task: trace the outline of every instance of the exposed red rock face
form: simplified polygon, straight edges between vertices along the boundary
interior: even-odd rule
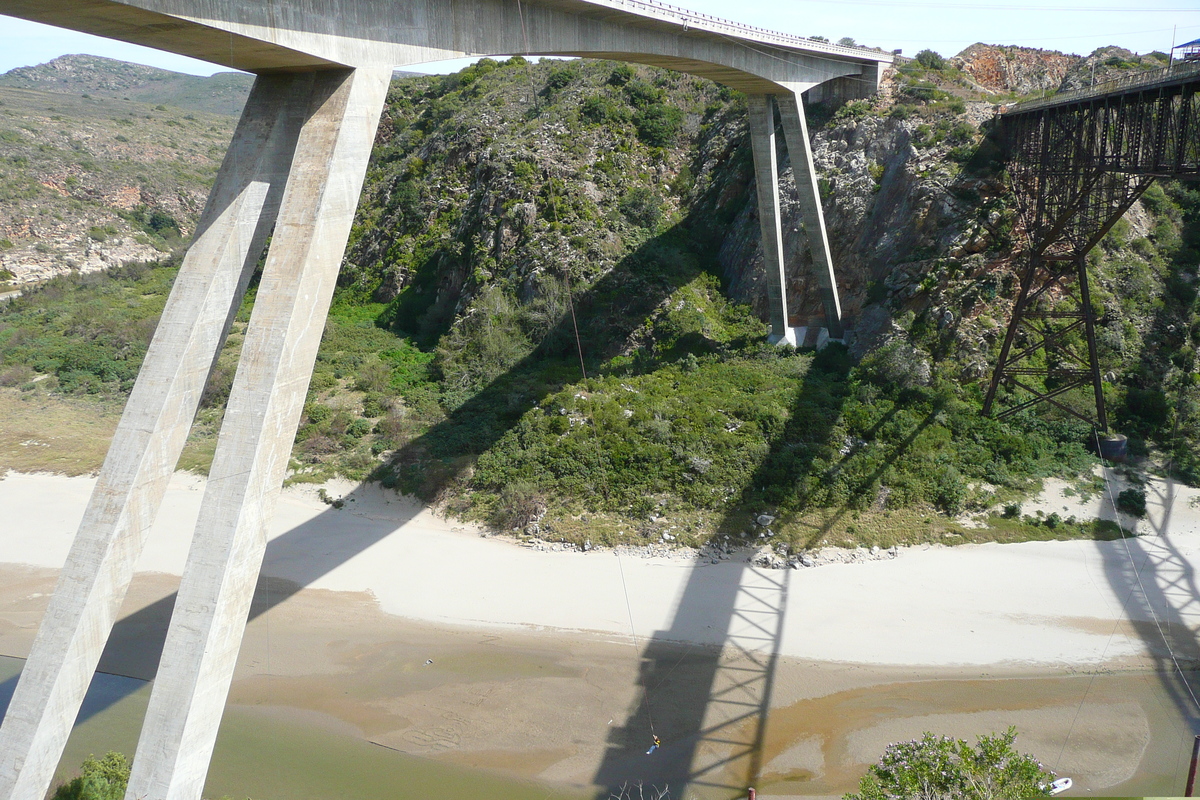
[[[978,84],[989,91],[1027,93],[1042,90],[1057,90],[1071,67],[1081,60],[1079,56],[1065,54],[1058,52],[1011,46],[996,46],[977,43],[967,48],[950,60],[951,64],[967,73]]]

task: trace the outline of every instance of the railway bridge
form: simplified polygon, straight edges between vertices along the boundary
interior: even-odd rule
[[[1157,177],[1200,181],[1200,61],[1186,60],[1176,65],[1016,105],[1002,113],[1000,127],[1026,242],[1020,286],[1002,348],[985,399],[984,413],[1003,418],[1045,401],[1094,426],[1099,435],[1109,431],[1095,332],[1098,316],[1090,292],[1087,261],[1088,254]]]
[[[271,242],[130,777],[127,800],[199,800],[266,545],[267,530],[283,479],[392,71],[398,66],[473,55],[512,54],[609,58],[676,69],[720,82],[747,93],[774,342],[795,341],[788,320],[778,187],[776,106],[792,162],[830,335],[841,336],[841,314],[800,94],[815,87],[863,97],[875,91],[892,55],[763,30],[648,0],[0,0],[0,13],[163,49],[258,75],[116,432],[69,556],[0,730],[0,799],[43,800],[197,410],[202,391],[269,234]]]

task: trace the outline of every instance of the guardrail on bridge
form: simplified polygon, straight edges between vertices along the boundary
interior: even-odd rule
[[[1089,87],[1062,92],[1042,98],[1022,102],[1002,108],[1001,113],[1023,113],[1050,106],[1060,105],[1072,102],[1121,92],[1134,88],[1152,87],[1161,82],[1170,82],[1200,74],[1200,63],[1181,63],[1169,67],[1128,75]]]

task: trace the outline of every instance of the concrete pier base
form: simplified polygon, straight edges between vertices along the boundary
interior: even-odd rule
[[[310,87],[302,99],[305,119],[227,407],[197,527],[187,561],[133,765],[126,800],[200,800],[266,544],[267,529],[284,478],[313,367],[391,75],[391,68],[312,73],[296,78]]]
[[[67,561],[0,729],[0,797],[9,800],[43,800],[131,579],[132,573],[198,408],[201,394],[276,216],[300,126],[289,114],[289,77],[260,77],[256,82],[197,229],[120,422]]]
[[[787,300],[787,266],[783,246],[778,177],[778,160],[775,129],[775,102],[779,105],[785,138],[794,173],[799,202],[815,267],[815,278],[820,289],[828,338],[840,340],[844,334],[841,310],[816,175],[803,108],[796,93],[776,95],[752,95],[748,98],[750,130],[756,178],[758,213],[761,231],[770,319],[769,343],[801,346],[803,339],[796,339],[796,329],[789,327]]]
[[[801,100],[794,92],[777,96],[785,139],[795,179],[797,195],[814,264],[815,278],[820,288],[826,323],[830,338],[838,340],[844,337],[842,314],[832,259],[806,120]]]
[[[796,344],[792,330],[788,324],[785,260],[783,246],[779,192],[777,148],[775,130],[775,115],[773,99],[767,95],[749,95],[748,100],[749,124],[756,181],[757,199],[769,309],[769,341],[773,344]]]

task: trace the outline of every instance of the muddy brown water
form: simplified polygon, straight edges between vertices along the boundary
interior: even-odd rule
[[[782,664],[778,697],[767,721],[757,776],[738,775],[743,765],[731,763],[722,788],[693,784],[683,796],[703,800],[744,796],[726,788],[740,781],[753,781],[761,797],[837,796],[854,789],[865,768],[892,741],[918,736],[925,730],[966,738],[1016,725],[1020,732],[1016,745],[1077,781],[1072,795],[1168,796],[1182,794],[1195,721],[1157,673],[1146,669],[1058,675],[1018,674],[991,675],[833,665]],[[224,718],[204,796],[250,798],[257,800],[364,800],[371,798],[494,798],[498,800],[580,800],[597,797],[597,787],[541,781],[519,776],[539,773],[568,754],[551,748],[460,754],[438,759],[418,757],[371,743],[363,727],[305,707],[304,701],[283,694],[272,703],[230,703]],[[95,682],[62,760],[57,779],[68,780],[86,756],[114,750],[132,753],[149,693],[148,682],[101,673]],[[1,657],[0,682],[9,687],[23,664],[20,659]],[[463,663],[446,665],[478,674],[486,665]],[[850,688],[824,691],[839,684]]]
[[[211,798],[253,798],[257,800],[427,800],[431,798],[495,798],[499,800],[581,800],[589,794],[536,781],[515,779],[497,772],[459,767],[382,748],[316,715],[281,707],[230,706],[224,715],[204,794]],[[136,679],[98,673],[80,715],[88,718],[75,725],[54,780],[56,784],[72,778],[87,755],[100,755],[112,750],[132,754],[149,697],[150,683]],[[23,660],[0,656],[0,680],[6,683],[20,672]]]

